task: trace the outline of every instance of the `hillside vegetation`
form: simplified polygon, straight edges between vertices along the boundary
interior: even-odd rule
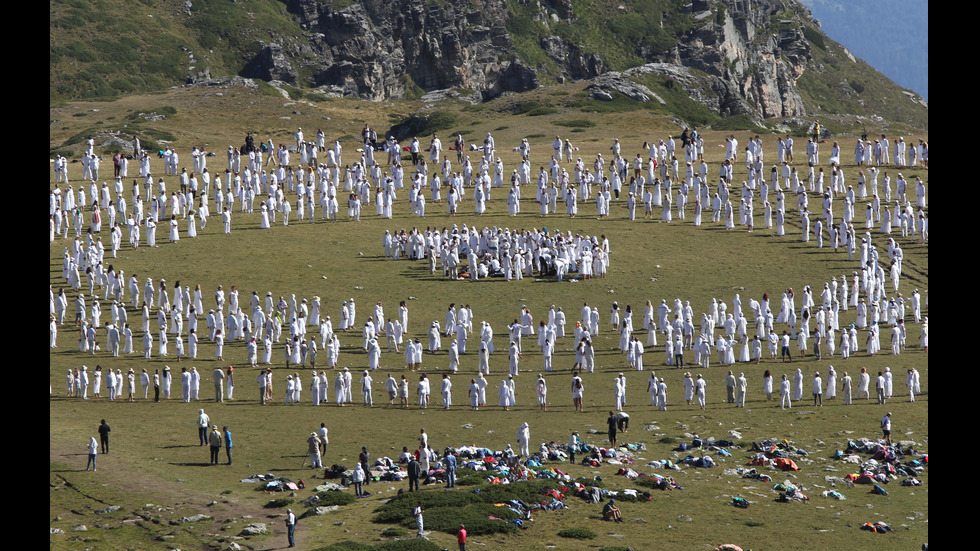
[[[502,62],[515,56],[532,68],[539,83],[548,87],[569,82],[569,73],[619,71],[654,61],[678,63],[677,54],[696,50],[702,41],[709,50],[719,49],[723,63],[704,66],[686,64],[691,73],[707,82],[723,68],[725,80],[771,81],[770,69],[744,57],[732,61],[727,42],[715,43],[719,36],[749,28],[750,42],[734,48],[757,48],[766,56],[771,43],[777,60],[787,61],[787,53],[780,49],[786,37],[803,36],[809,52],[802,66],[797,50],[789,61],[803,73],[793,83],[808,115],[851,115],[885,119],[918,128],[928,128],[928,110],[917,95],[898,86],[823,34],[809,17],[808,10],[794,1],[772,2],[747,14],[735,12],[725,3],[696,2],[697,15],[681,0],[578,0],[525,3],[514,0],[500,0],[499,5],[468,0],[429,3],[428,17],[445,17],[440,6],[455,5],[455,14],[484,12],[482,24],[494,24],[494,17],[503,17],[511,46],[501,49],[498,57]],[[300,99],[304,94],[329,95],[324,86],[316,89],[330,56],[317,29],[304,22],[309,10],[343,10],[350,2],[198,0],[190,4],[136,0],[139,9],[119,0],[54,0],[50,5],[50,102],[57,104],[72,100],[112,100],[132,94],[154,93],[190,82],[247,74],[266,44],[279,44],[295,71],[296,85],[286,88],[292,99]],[[693,124],[714,124],[723,114],[692,96],[691,90],[669,88],[669,77],[631,77],[668,101],[652,107],[661,113],[674,114]],[[564,43],[578,59],[590,60],[588,69],[572,65],[544,49],[548,40]],[[401,76],[404,96],[416,99],[425,92],[407,73]],[[759,118],[736,116],[726,127],[750,129]],[[594,111],[629,109],[614,93],[614,104]],[[434,28],[426,36],[439,41]],[[758,22],[768,22],[768,28],[756,28]],[[718,91],[703,87],[708,96]],[[502,5],[506,15],[495,12]]]

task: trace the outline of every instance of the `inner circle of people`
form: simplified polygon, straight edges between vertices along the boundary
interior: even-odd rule
[[[544,374],[571,369],[572,406],[583,412],[586,377],[596,371],[594,339],[602,329],[619,335],[619,370],[644,371],[644,355],[663,350],[645,382],[651,407],[664,412],[668,406],[668,383],[683,385],[686,405],[705,408],[710,364],[783,363],[811,357],[829,364],[823,371],[774,375],[768,368],[759,384],[762,397],[785,409],[803,398],[804,378],[811,378],[814,406],[842,394],[841,404],[870,398],[871,373],[856,365],[857,391],[845,367],[852,356],[881,354],[881,331],[892,355],[906,354],[906,320],[919,326],[919,352],[928,351],[928,292],[899,293],[904,253],[898,241],[926,243],[928,232],[924,182],[917,175],[910,185],[900,171],[928,167],[927,143],[906,143],[904,137],[857,140],[855,158],[857,186],[846,184],[839,143],[832,145],[827,184],[820,163],[821,139],[807,139],[805,176],[793,166],[793,138],[777,138],[777,162],[766,179],[762,140],[756,135],[743,150],[745,171],[736,215],[730,190],[739,157],[735,135],[725,139],[725,158],[712,187],[701,135],[685,128],[679,148],[673,136],[644,147],[649,156],[626,160],[616,139],[608,163],[599,152],[590,168],[569,140],[555,136],[551,158],[533,181],[528,139],[514,148],[522,160],[508,177],[489,131],[481,146],[454,138],[455,166],[436,134],[425,150],[416,137],[405,147],[392,138],[382,141],[366,126],[358,160],[343,167],[341,142],[328,147],[322,130],[309,142],[298,129],[295,144],[259,143],[249,133],[244,148],[228,147],[226,169],[212,177],[207,168],[209,152],[194,146],[191,171],[181,167],[172,147],[158,153],[166,176],[177,176],[179,189],[167,193],[167,181],[151,172],[151,155],[132,137],[138,172],[127,201],[122,178],[128,178],[128,155],[113,156],[114,185],[98,184],[100,159],[89,136],[76,190],[68,179],[68,161],[59,155],[53,162],[55,184],[50,193],[50,242],[65,240],[61,287],[50,286],[50,347],[55,353],[68,310],[74,311],[79,364],[107,356],[211,363],[217,402],[233,398],[234,376],[223,357],[225,347],[245,347],[246,367],[259,369],[255,380],[262,405],[273,405],[273,368],[310,369],[310,403],[317,406],[332,403],[353,406],[354,371],[360,371],[361,405],[373,406],[373,374],[382,369],[389,406],[428,408],[431,390],[423,352],[439,359],[441,408],[453,408],[453,380],[461,371],[473,373],[466,391],[470,410],[487,409],[487,386],[498,385],[498,407],[508,411],[518,405],[515,380],[534,356],[537,399],[524,402],[545,411],[550,404]],[[382,300],[375,301],[363,325],[358,323],[354,297],[337,306],[332,319],[318,297],[253,290],[245,304],[235,283],[206,290],[153,274],[125,274],[110,263],[139,249],[157,247],[156,226],[169,215],[169,243],[205,234],[212,199],[226,235],[232,231],[232,213],[253,215],[257,198],[261,229],[298,222],[338,221],[338,194],[347,193],[347,221],[359,222],[362,206],[375,199],[377,217],[392,219],[392,205],[406,185],[403,163],[414,168],[406,194],[412,216],[426,217],[426,202],[444,203],[451,218],[471,199],[474,220],[487,211],[495,188],[507,188],[507,215],[519,215],[522,189],[534,184],[541,220],[560,215],[579,216],[578,206],[594,199],[597,218],[608,218],[611,202],[625,201],[626,219],[633,220],[641,203],[645,218],[675,224],[685,220],[688,201],[693,200],[693,223],[754,231],[756,202],[762,205],[762,226],[788,244],[786,194],[796,194],[801,241],[817,248],[845,249],[852,274],[778,291],[780,298],[714,297],[699,314],[689,300],[646,300],[637,322],[631,302],[552,306],[536,320],[526,304],[509,320],[491,320],[507,330],[499,384],[490,381],[495,346],[493,324],[478,317],[469,304],[449,304],[444,318],[423,322],[425,331],[410,332],[407,301],[402,300],[393,316],[385,314]],[[475,221],[458,227],[384,231],[382,246],[385,259],[429,260],[431,271],[455,279],[550,277],[604,278],[611,254],[609,239],[556,230],[482,227]],[[110,400],[137,398],[136,377],[147,400],[151,374],[79,366],[66,375],[68,396],[99,400],[104,377]],[[745,407],[747,380],[716,368],[711,374],[725,383],[727,403]],[[200,381],[208,375],[195,366],[180,368],[182,401],[199,400]],[[618,413],[627,406],[625,371],[600,384]],[[301,404],[302,378],[297,370],[287,376],[284,405]],[[886,367],[875,379],[879,402],[893,397],[893,373]],[[857,198],[866,201],[865,232],[859,239],[853,223]],[[170,400],[173,374],[167,365],[152,378]],[[915,367],[905,373],[908,401],[921,392]],[[362,332],[359,344],[342,347],[337,333]],[[111,244],[108,260],[101,236],[103,208]],[[810,195],[819,198],[820,210],[811,224]],[[560,351],[568,361],[554,370],[551,359]],[[122,226],[127,227],[129,248],[122,247]],[[704,207],[710,208],[711,221],[701,220]],[[111,311],[103,321],[102,303]]]

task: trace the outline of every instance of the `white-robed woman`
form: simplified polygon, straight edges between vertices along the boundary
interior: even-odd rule
[[[256,336],[252,335],[246,345],[246,360],[249,366],[254,367],[257,365],[257,347],[258,345]]]
[[[225,375],[227,391],[226,393],[228,401],[233,399],[233,392],[235,387],[234,382],[234,368],[231,366],[229,366],[226,371],[226,377]]]
[[[828,399],[834,399],[837,393],[836,384],[836,373],[832,365],[828,367],[826,382],[826,389],[824,393],[824,397]]]
[[[510,406],[513,405],[511,401],[511,391],[507,379],[503,379],[498,389],[498,405],[502,407],[504,411],[508,411]]]
[[[470,400],[471,406],[471,410],[477,411],[480,403],[480,397],[481,387],[477,383],[475,378],[473,378],[468,388],[468,393]]]
[[[179,224],[176,215],[172,215],[170,222],[169,242],[174,242],[179,241]]]
[[[267,229],[271,228],[268,205],[264,202],[260,206],[260,229]]]
[[[187,235],[188,238],[193,238],[197,236],[197,228],[195,220],[196,216],[194,210],[189,210],[187,218],[188,222]]]

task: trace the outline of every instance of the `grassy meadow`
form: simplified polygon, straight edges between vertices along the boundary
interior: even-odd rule
[[[626,220],[625,195],[612,203],[608,219],[596,220],[594,202],[579,204],[579,216],[539,216],[533,188],[524,188],[521,214],[507,217],[505,189],[494,189],[485,215],[473,215],[471,189],[454,219],[445,214],[445,203],[428,202],[424,221],[409,212],[406,189],[400,191],[391,221],[374,215],[374,203],[363,205],[361,222],[348,222],[342,205],[338,223],[298,221],[259,230],[259,214],[234,213],[230,236],[222,232],[220,215],[213,213],[205,230],[188,240],[184,220],[179,242],[171,244],[161,223],[155,248],[123,249],[104,263],[140,279],[166,280],[172,299],[174,282],[204,289],[205,308],[212,308],[215,287],[237,285],[244,309],[252,292],[320,300],[337,329],[341,302],[355,298],[358,330],[340,334],[339,364],[354,372],[354,404],[339,408],[332,400],[315,411],[310,402],[310,369],[285,368],[281,345],[273,350],[275,400],[259,406],[255,369],[246,366],[244,342],[226,343],[222,363],[214,358],[214,346],[202,338],[197,359],[176,362],[172,337],[169,357],[142,358],[142,336],[134,336],[135,355],[81,354],[69,291],[69,313],[50,354],[50,526],[64,531],[49,538],[51,549],[227,549],[231,540],[248,550],[286,547],[284,509],[263,508],[270,499],[293,496],[297,516],[323,474],[309,469],[305,439],[324,422],[331,439],[322,463],[353,465],[363,445],[374,457],[397,457],[403,446],[415,449],[420,428],[426,428],[433,449],[473,445],[504,449],[524,421],[530,424],[532,450],[542,442],[566,442],[574,429],[589,443],[603,445],[616,374],[625,372],[630,429],[619,442],[646,443],[632,467],[639,472],[671,474],[684,490],[654,491],[652,503],[620,503],[626,523],[612,525],[599,520],[600,507],[569,496],[568,509],[536,513],[528,529],[512,535],[470,536],[470,548],[563,549],[709,549],[731,542],[752,550],[874,548],[915,549],[928,540],[928,474],[919,488],[887,484],[888,496],[870,495],[868,486],[834,487],[848,497],[845,502],[819,496],[831,486],[824,476],[844,477],[856,467],[829,458],[850,439],[880,437],[879,421],[886,410],[893,413],[893,435],[928,453],[929,356],[918,346],[919,328],[907,313],[908,349],[892,357],[884,330],[881,355],[866,355],[862,330],[860,351],[851,357],[796,358],[787,366],[763,353],[762,364],[719,365],[713,350],[710,370],[667,368],[663,344],[645,350],[643,373],[630,371],[608,319],[612,301],[631,306],[640,339],[644,303],[689,299],[698,320],[714,297],[729,304],[738,292],[744,305],[768,292],[777,310],[780,293],[810,285],[818,302],[823,283],[858,269],[845,252],[801,242],[794,198],[787,197],[786,236],[762,227],[758,200],[754,233],[709,222],[695,228],[691,204],[686,219],[661,224],[659,206],[653,220]],[[227,145],[240,146],[246,133],[288,144],[299,125],[309,139],[322,127],[329,143],[341,138],[345,165],[353,160],[360,130],[369,123],[379,134],[421,103],[340,101],[296,102],[240,88],[192,88],[104,103],[66,104],[50,109],[52,152],[74,137],[103,129],[160,136],[181,154],[180,166],[190,167],[190,147],[200,145],[218,154],[208,159],[209,172],[224,173]],[[551,277],[451,281],[428,271],[428,261],[385,260],[380,239],[385,230],[461,225],[537,229],[607,236],[613,252],[605,279],[557,282]],[[434,388],[429,409],[389,407],[382,383],[387,373],[406,374],[404,355],[383,351],[374,386],[375,407],[360,406],[359,373],[368,366],[359,329],[379,300],[393,318],[402,299],[409,307],[408,335],[423,341],[431,321],[443,321],[449,303],[471,305],[476,331],[484,319],[494,327],[496,352],[490,362],[488,408],[470,412],[465,390],[478,369],[473,337],[453,379],[453,409],[443,411],[437,385],[448,365],[445,349],[422,360]],[[661,116],[638,110],[597,114],[567,109],[541,116],[511,115],[504,98],[475,109],[441,104],[456,115],[454,127],[438,132],[446,149],[457,130],[472,144],[492,131],[508,174],[520,158],[510,149],[529,136],[533,174],[549,160],[555,134],[570,138],[587,164],[619,137],[624,157],[648,156],[639,146],[683,130]],[[569,391],[574,354],[571,336],[558,342],[548,383],[550,404],[544,413],[535,402],[534,382],[543,365],[536,338],[525,338],[514,409],[495,408],[497,387],[507,374],[506,329],[526,304],[538,322],[553,303],[566,311],[569,335],[585,301],[600,308],[594,373],[584,375],[585,413],[575,413]],[[380,534],[393,525],[371,522],[375,510],[408,482],[375,482],[365,488],[374,495],[298,524],[297,541],[301,549],[318,549],[346,540],[373,546],[393,539]],[[176,376],[171,401],[123,400],[81,399],[66,397],[65,370],[81,366],[151,372],[168,364]],[[864,399],[844,407],[840,398],[812,407],[808,379],[829,365],[856,378],[862,366],[873,374],[889,365],[895,376],[895,396],[884,408]],[[747,463],[752,441],[785,439],[809,452],[792,475],[767,469],[772,484],[722,473]],[[648,461],[687,456],[672,449],[695,435],[740,442],[730,458],[715,456],[715,469],[649,470]],[[199,407],[234,434],[234,466],[209,466],[207,448],[198,446],[196,422]],[[928,245],[891,233],[904,249],[903,297],[917,288],[928,297]],[[763,371],[792,376],[798,367],[804,374],[804,400],[784,411],[762,395]],[[307,482],[297,494],[262,492],[239,480],[263,472]],[[112,426],[110,455],[98,456],[98,472],[85,472],[86,445],[102,418]],[[618,466],[565,465],[559,467],[575,477],[601,477],[607,489],[639,487],[616,474]],[[736,134],[743,150],[748,132],[703,130],[711,182],[723,157],[724,135]],[[747,408],[738,410],[725,403],[724,377],[729,368],[749,379]],[[707,381],[707,410],[683,403],[683,371],[701,372]],[[210,372],[232,365],[237,369],[234,400],[214,404]],[[200,402],[181,403],[179,372],[193,365],[202,373]],[[668,412],[652,409],[645,384],[652,369],[668,383]],[[804,486],[810,503],[776,503],[772,485],[787,479]],[[71,243],[58,237],[51,245],[49,282],[56,292],[66,284],[61,275],[62,250]],[[299,372],[304,387],[301,405],[284,405],[286,375]],[[852,136],[838,136],[848,184],[856,184]],[[910,366],[919,369],[924,394],[908,404],[904,375]],[[269,522],[270,535],[236,538],[250,522]],[[598,533],[592,540],[560,538],[558,531],[584,527]],[[455,535],[434,531],[428,536],[439,549],[455,547]],[[796,165],[805,175],[805,137],[795,136]],[[882,536],[858,528],[880,519],[895,530]],[[767,167],[776,159],[776,135],[763,136]],[[927,179],[926,169],[888,169],[890,175]],[[162,110],[174,114],[149,123],[131,115]],[[106,154],[99,180],[112,181],[111,154]],[[72,186],[81,184],[81,164],[70,164]],[[864,202],[859,201],[854,225],[862,236]],[[563,121],[591,119],[593,127],[567,128]],[[732,495],[750,500],[749,510],[730,506]],[[875,243],[884,257],[888,238],[874,230]],[[198,523],[178,520],[200,512],[213,518]],[[127,289],[129,322],[138,329],[140,313],[130,307]],[[854,322],[854,308],[841,313],[841,327]],[[740,153],[733,181],[746,179]],[[559,96],[555,89],[535,91],[540,98]],[[168,190],[179,189],[176,176],[166,176]],[[152,159],[153,174],[162,174],[162,160]],[[124,191],[129,203],[134,162]],[[821,162],[829,158],[830,143],[822,144]],[[112,504],[122,507],[113,513],[94,513]],[[423,487],[422,494],[443,492],[442,487]],[[327,362],[321,349],[317,367]]]

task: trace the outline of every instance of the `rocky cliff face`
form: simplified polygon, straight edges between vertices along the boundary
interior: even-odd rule
[[[764,117],[805,115],[803,102],[795,87],[795,82],[803,73],[810,58],[810,47],[793,16],[774,21],[773,16],[786,12],[789,4],[784,0],[724,0],[725,9],[721,11],[713,1],[695,0],[691,5],[693,16],[700,23],[679,44],[674,59],[657,59],[700,70],[717,79],[712,86],[718,94],[720,114],[727,115],[753,112]],[[810,12],[800,5],[794,3],[801,16],[812,18]]]
[[[523,91],[539,86],[534,71],[518,59],[504,24],[507,12],[504,0],[486,0],[478,10],[465,0],[449,0],[435,4],[419,0],[365,0],[337,10],[315,0],[284,0],[287,8],[310,34],[309,46],[316,66],[311,86],[324,86],[336,93],[375,100],[402,97],[415,86],[427,91],[458,87],[479,91],[486,100],[506,91]]]
[[[488,100],[506,91],[525,91],[540,85],[534,69],[519,58],[506,27],[507,0],[364,0],[339,9],[317,0],[282,0],[308,34],[308,43],[288,51],[278,44],[267,44],[241,75],[297,83],[299,58],[310,65],[311,81],[297,84],[325,88],[333,93],[376,100],[403,97],[407,94],[458,87],[475,90]],[[636,51],[637,56],[650,62],[639,71],[673,75],[690,94],[726,116],[744,114],[761,117],[806,115],[803,102],[794,86],[810,59],[810,46],[800,28],[799,18],[813,18],[805,7],[791,0],[694,0],[681,9],[694,23],[668,52]],[[560,66],[559,80],[591,79],[609,71],[602,58],[554,35],[540,38],[540,49]],[[570,0],[521,0],[523,5],[533,1],[545,27],[570,23],[577,19]]]

